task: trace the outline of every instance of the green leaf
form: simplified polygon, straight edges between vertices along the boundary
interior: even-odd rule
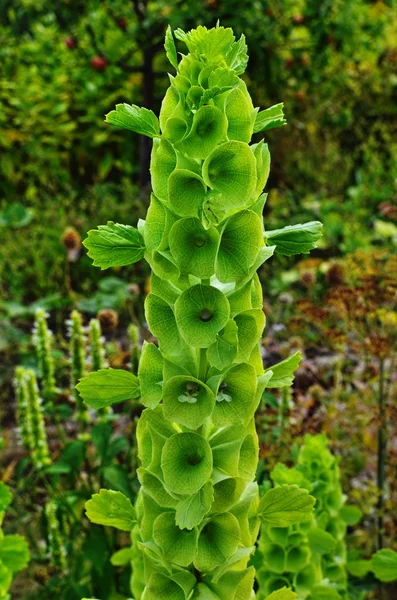
[[[258,517],[265,523],[275,527],[286,527],[293,523],[309,520],[312,515],[315,498],[309,495],[307,490],[301,489],[294,485],[283,485],[270,490],[264,495],[260,501],[258,509]]]
[[[195,433],[185,432],[175,434],[168,439],[163,447],[161,459],[161,466],[165,482],[172,493],[186,495],[192,495],[198,492],[209,479],[212,471],[212,454],[211,449],[208,443],[201,435]]]
[[[233,47],[235,39],[231,28],[217,27],[209,29],[201,25],[196,28],[186,33],[180,29],[175,30],[175,37],[186,44],[190,53],[201,59],[203,54],[207,60],[215,63],[222,60],[222,58],[226,58],[228,54]]]
[[[136,262],[143,258],[145,249],[144,241],[140,232],[133,227],[108,221],[107,225],[100,225],[97,230],[90,230],[87,237],[83,243],[88,251],[88,256],[94,260],[93,265],[101,267],[102,270],[110,267],[123,266],[131,264]]]
[[[241,35],[240,39],[238,41],[234,42],[228,53],[226,55],[226,62],[232,70],[234,70],[237,75],[241,75],[245,71],[248,61],[247,44],[246,46],[245,36]]]
[[[85,505],[87,517],[93,523],[106,526],[110,526],[123,531],[131,531],[137,522],[136,517],[135,510],[130,500],[122,492],[110,490],[102,489],[98,494],[94,494],[90,500]]]
[[[172,32],[171,26],[169,24],[166,31],[165,42],[164,46],[165,48],[167,57],[172,66],[178,71],[178,61],[176,48],[174,38]]]
[[[229,218],[224,227],[222,233],[218,252],[216,260],[215,271],[217,277],[222,283],[232,282],[247,275],[257,256],[263,243],[262,234],[262,226],[260,218],[253,211],[247,210],[238,213]]]
[[[371,569],[372,565],[371,560],[355,560],[353,561],[348,561],[346,567],[347,565],[347,571],[355,577],[364,578]]]
[[[167,559],[179,566],[186,567],[192,563],[196,552],[197,540],[197,530],[193,529],[192,530],[182,529],[177,526],[175,522],[175,514],[171,512],[165,512],[157,517],[153,525],[153,537],[155,542],[162,550]]]
[[[314,527],[309,530],[307,534],[310,547],[313,552],[321,554],[327,554],[333,552],[336,546],[337,540],[329,533],[319,528]]]
[[[124,103],[116,105],[116,109],[112,111],[105,116],[105,121],[116,126],[142,134],[152,138],[156,137],[160,135],[160,128],[158,119],[152,111],[145,108],[141,108],[135,105],[129,105]]]
[[[132,560],[134,554],[134,550],[131,546],[126,548],[123,548],[112,554],[110,561],[112,565],[117,566],[124,566],[130,564]]]
[[[390,549],[382,549],[377,552],[372,556],[371,563],[371,569],[377,578],[378,579],[383,582],[392,582],[397,580],[397,553]]]
[[[212,482],[210,480],[195,494],[184,499],[179,502],[176,509],[176,525],[182,529],[192,529],[201,523],[206,514],[208,513],[211,508],[214,497],[214,492]]]
[[[270,380],[267,384],[267,388],[277,388],[289,386],[292,384],[294,377],[294,372],[298,367],[302,359],[302,354],[298,351],[288,358],[276,364],[265,370],[265,372],[271,370],[273,374]]]
[[[138,374],[140,389],[141,401],[143,405],[152,409],[156,407],[161,400],[162,396],[163,368],[163,359],[160,350],[152,343],[144,342],[141,355],[139,362]]]
[[[6,486],[1,480],[0,482],[0,512],[5,511],[10,504],[12,499],[12,495],[10,490],[8,486]]]
[[[26,540],[23,536],[17,535],[8,535],[0,539],[0,565],[3,565],[12,572],[17,572],[25,568],[29,562],[30,557],[29,552],[29,548]]]
[[[254,128],[255,133],[278,127],[283,126],[287,124],[283,111],[284,103],[280,103],[265,110],[261,111],[257,114],[255,123]]]
[[[228,301],[225,295],[215,287],[207,285],[197,284],[185,290],[175,303],[175,313],[179,329],[186,342],[191,346],[203,348],[207,347],[214,342],[218,333],[226,324],[229,318],[230,309]]]
[[[297,598],[297,594],[291,590],[285,587],[283,588],[278,590],[267,596],[265,600],[294,600]]]
[[[300,254],[308,254],[312,249],[317,247],[317,242],[322,235],[322,223],[315,221],[303,224],[299,224],[292,226],[287,226],[281,229],[265,232],[265,240],[276,246],[275,252],[282,255],[289,256]]]
[[[358,524],[362,517],[362,511],[358,507],[351,505],[344,505],[340,510],[340,515],[346,524],[350,526]]]
[[[97,410],[125,400],[134,399],[139,397],[139,382],[137,377],[133,374],[127,371],[120,369],[113,369],[109,368],[94,372],[81,379],[76,388],[79,392],[81,396],[88,405],[92,406]]]

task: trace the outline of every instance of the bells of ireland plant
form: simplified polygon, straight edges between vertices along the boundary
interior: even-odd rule
[[[95,265],[105,268],[126,265],[144,258],[152,268],[151,289],[145,301],[146,321],[158,344],[144,342],[137,375],[123,370],[103,369],[84,377],[76,387],[84,401],[97,409],[138,396],[145,407],[137,428],[140,490],[135,505],[121,493],[102,490],[87,503],[87,516],[95,523],[114,526],[132,532],[132,592],[135,599],[150,600],[252,600],[255,572],[250,560],[262,520],[269,518],[283,526],[310,518],[314,501],[307,491],[292,485],[279,486],[260,498],[255,476],[258,459],[258,441],[253,417],[265,388],[289,386],[301,358],[298,353],[269,369],[263,368],[259,343],[265,324],[258,268],[276,253],[287,255],[311,251],[320,235],[320,223],[309,223],[272,231],[265,230],[262,218],[270,160],[268,145],[258,136],[259,141],[251,143],[253,134],[285,124],[282,103],[263,111],[255,108],[242,78],[248,59],[244,35],[237,42],[231,29],[218,26],[212,29],[201,27],[186,33],[179,29],[166,34],[165,49],[174,71],[158,117],[150,110],[120,103],[105,119],[110,123],[153,138],[151,165],[152,196],[146,219],[137,228],[109,222],[90,232],[84,243]],[[187,47],[179,63],[175,38]],[[291,591],[278,599],[295,597]]]

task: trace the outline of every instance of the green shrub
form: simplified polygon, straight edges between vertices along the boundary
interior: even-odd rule
[[[11,503],[12,495],[8,487],[0,480],[0,600],[11,600],[9,592],[14,576],[28,565],[30,558],[28,545],[25,538],[19,535],[5,535],[2,528],[5,512]]]

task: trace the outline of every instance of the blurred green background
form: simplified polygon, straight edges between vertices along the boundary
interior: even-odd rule
[[[187,29],[198,24],[212,25],[218,21],[246,35],[250,54],[247,81],[256,106],[265,107],[283,100],[289,127],[267,134],[273,162],[268,189],[270,196],[266,223],[269,229],[305,219],[321,219],[326,225],[322,251],[328,256],[337,256],[375,244],[380,246],[396,236],[396,166],[395,105],[393,98],[397,83],[396,13],[392,1],[344,0],[283,0],[202,0],[142,2],[83,0],[3,0],[0,27],[1,102],[0,125],[1,178],[0,183],[0,295],[2,311],[17,312],[16,302],[24,305],[57,293],[61,304],[70,294],[70,287],[80,296],[92,294],[101,275],[81,251],[66,276],[65,251],[60,239],[66,227],[74,227],[83,238],[87,230],[109,219],[134,224],[146,208],[149,143],[104,123],[104,115],[118,102],[142,104],[157,111],[168,82],[166,59],[162,50],[166,24]]]
[[[57,344],[54,356],[61,381],[67,380],[68,355],[64,318],[76,307],[85,321],[102,310],[116,310],[116,325],[104,330],[111,367],[125,366],[131,358],[124,329],[131,320],[144,328],[143,301],[148,285],[148,269],[142,264],[103,272],[93,267],[81,243],[88,230],[109,220],[134,225],[146,212],[150,190],[149,169],[150,141],[104,123],[104,115],[122,101],[158,111],[172,72],[162,47],[167,24],[187,30],[200,24],[211,26],[218,22],[246,35],[250,59],[245,79],[255,105],[264,108],[283,101],[288,125],[265,133],[273,158],[264,220],[267,230],[312,220],[324,222],[324,236],[310,258],[278,256],[261,270],[268,324],[263,345],[264,362],[269,365],[301,348],[306,359],[297,374],[293,396],[281,397],[268,393],[257,416],[266,473],[280,460],[289,460],[297,449],[293,443],[302,433],[324,431],[330,437],[332,450],[341,456],[344,489],[368,517],[352,537],[351,546],[367,556],[374,550],[374,519],[378,415],[376,411],[379,387],[385,385],[390,398],[393,394],[397,323],[395,308],[397,220],[397,13],[395,0],[101,0],[1,0],[0,11],[0,416],[6,439],[5,478],[20,492],[11,527],[24,534],[24,514],[35,514],[30,521],[39,520],[36,496],[29,497],[24,469],[13,459],[13,394],[11,382],[16,364],[37,368],[29,335],[36,307],[48,309]],[[40,568],[46,563],[38,546],[35,565],[17,587],[16,598],[26,598],[24,590],[35,581],[31,598],[56,598],[61,584]],[[390,441],[386,509],[390,511],[397,494],[393,463],[397,456],[396,443]],[[397,538],[397,525],[391,514],[385,520],[385,543],[391,547]],[[133,441],[130,407],[117,426]],[[63,599],[77,600],[73,572]],[[95,568],[97,539],[93,535],[87,555]],[[387,425],[395,429],[395,409],[390,402]],[[129,459],[119,461],[135,487]],[[52,449],[56,459],[61,451],[52,431]],[[75,535],[80,537],[80,515]],[[31,540],[39,537],[33,526]],[[104,587],[100,577],[95,590]]]

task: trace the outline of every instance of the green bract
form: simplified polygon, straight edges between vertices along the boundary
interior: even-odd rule
[[[269,174],[271,153],[263,140],[251,145],[252,133],[285,124],[281,104],[259,114],[240,75],[244,72],[248,58],[244,36],[237,42],[231,30],[219,26],[209,30],[203,26],[186,33],[179,29],[174,34],[186,44],[189,52],[179,61],[172,30],[167,29],[165,49],[176,73],[162,103],[159,119],[144,109],[119,104],[106,120],[154,138],[151,162],[152,196],[146,220],[139,223],[138,231],[111,223],[91,233],[86,244],[93,259],[102,267],[134,262],[143,255],[152,268],[151,291],[145,302],[147,324],[159,344],[144,343],[137,378],[125,372],[99,370],[81,381],[77,389],[88,404],[100,407],[140,395],[144,409],[136,430],[141,467],[137,470],[141,487],[136,505],[137,526],[129,509],[125,520],[126,500],[108,498],[102,493],[87,504],[88,514],[94,522],[126,527],[129,522],[132,531],[133,593],[136,600],[252,600],[255,570],[249,564],[261,522],[288,525],[309,518],[314,499],[304,490],[288,485],[260,500],[255,474],[258,462],[258,440],[253,417],[265,387],[289,386],[301,358],[298,354],[265,371],[262,363],[259,344],[265,324],[258,268],[277,251],[290,255],[296,241],[304,253],[314,246],[319,233],[317,225],[265,233],[262,216],[266,195],[262,193]],[[285,591],[273,598],[292,599],[295,594]]]

